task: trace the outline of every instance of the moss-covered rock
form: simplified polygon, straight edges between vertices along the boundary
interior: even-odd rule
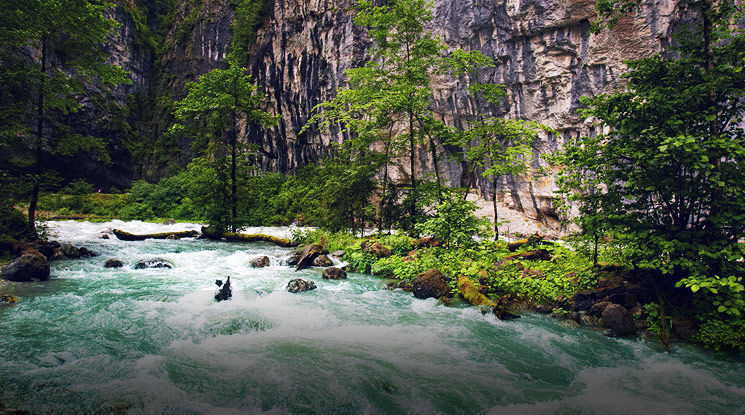
[[[418,275],[412,282],[411,286],[413,295],[417,298],[421,299],[432,298],[439,298],[445,296],[449,293],[450,288],[444,275],[438,269],[432,269],[430,270]]]
[[[3,268],[1,273],[2,279],[21,282],[25,281],[42,280],[48,280],[50,276],[50,267],[45,256],[39,252],[23,254]]]

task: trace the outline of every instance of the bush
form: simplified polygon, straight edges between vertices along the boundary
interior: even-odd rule
[[[722,320],[714,318],[702,323],[699,330],[694,336],[694,340],[709,349],[722,353],[738,353],[745,356],[745,321],[741,319],[729,320]]]

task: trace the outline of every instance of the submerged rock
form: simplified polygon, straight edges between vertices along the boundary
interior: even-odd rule
[[[295,293],[309,291],[317,288],[314,282],[300,279],[294,279],[289,281],[286,288],[288,292]]]
[[[123,260],[122,262],[121,260],[114,258],[107,260],[104,265],[105,268],[120,268],[124,266]]]
[[[45,256],[38,252],[33,253],[27,253],[17,258],[3,268],[1,273],[2,279],[12,281],[23,282],[35,280],[48,280],[50,276],[50,267]]]
[[[217,294],[216,293],[215,298],[218,302],[228,300],[232,298],[232,291],[230,281],[230,276],[228,276],[224,284],[217,284],[222,286],[221,287]],[[221,281],[217,280],[216,283]]]
[[[251,267],[254,268],[261,268],[266,267],[270,265],[270,260],[268,256],[261,256],[250,261]]]
[[[450,288],[444,276],[439,270],[433,269],[418,275],[412,282],[411,286],[413,295],[417,298],[421,299],[432,298],[439,298],[448,294],[450,290]]]
[[[626,308],[619,304],[609,304],[602,313],[603,326],[611,330],[612,334],[619,336],[628,336],[636,333],[636,328],[631,313]]]
[[[333,261],[326,255],[318,255],[313,261],[313,266],[320,267],[328,267],[333,266]]]
[[[164,259],[156,258],[154,259],[144,260],[138,261],[135,265],[135,269],[159,268],[165,268],[169,269],[173,268],[173,264],[169,261]]]
[[[334,267],[329,267],[324,270],[322,276],[325,279],[334,280],[347,279],[347,274],[344,270]]]

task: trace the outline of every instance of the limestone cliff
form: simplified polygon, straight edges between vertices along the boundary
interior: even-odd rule
[[[613,30],[595,34],[590,33],[590,20],[593,16],[595,0],[507,0],[486,2],[477,0],[435,0],[435,17],[429,28],[452,49],[478,50],[493,58],[497,65],[481,79],[506,84],[510,93],[508,105],[500,108],[483,108],[482,111],[496,115],[537,121],[554,128],[559,135],[546,134],[533,144],[536,156],[557,149],[569,138],[589,132],[589,125],[582,122],[577,112],[580,97],[610,91],[620,86],[625,60],[654,54],[669,42],[679,17],[675,1],[647,0],[639,13],[623,19]],[[338,132],[315,134],[299,134],[314,105],[333,96],[338,88],[344,85],[344,70],[364,62],[370,43],[365,32],[353,24],[352,1],[310,0],[275,0],[270,18],[259,33],[252,55],[251,69],[257,82],[266,89],[270,108],[282,115],[279,127],[270,131],[250,130],[245,132],[249,140],[263,146],[265,153],[264,166],[275,170],[288,171],[322,157],[329,142],[343,140]],[[510,191],[506,203],[530,217],[550,224],[557,216],[551,205],[555,182],[551,178],[509,177],[498,184],[500,192]],[[452,80],[441,80],[435,84],[434,106],[436,114],[449,122],[457,121],[474,103],[464,91],[470,80],[463,78]],[[449,162],[444,168],[444,176],[452,183],[460,185],[462,168],[456,163]],[[426,150],[421,149],[418,170],[431,172],[432,163]],[[482,192],[489,194],[490,183],[483,181],[478,184]]]

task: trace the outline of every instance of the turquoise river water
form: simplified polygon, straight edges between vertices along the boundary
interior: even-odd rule
[[[114,227],[137,233],[199,228],[191,224],[165,225],[118,221],[103,223],[51,222],[55,239],[95,250],[101,257],[53,262],[50,282],[6,285],[22,302],[0,306],[0,403],[35,413],[227,414],[232,413],[341,413],[578,414],[745,414],[745,363],[719,359],[689,346],[676,346],[669,355],[655,342],[610,338],[595,330],[564,327],[558,320],[527,312],[517,321],[503,322],[467,306],[444,307],[433,300],[418,300],[402,290],[387,291],[379,278],[353,273],[344,281],[323,281],[319,268],[296,272],[281,261],[290,250],[266,244],[234,244],[193,240],[128,242],[98,238]],[[316,282],[318,290],[293,295],[284,289],[289,279],[301,277]],[[135,261],[159,257],[174,262],[174,269],[132,269]],[[217,303],[215,280],[232,276],[233,300]],[[248,262],[259,255],[269,255],[271,267],[251,269]],[[107,270],[102,264],[112,256],[125,260],[125,268]],[[283,228],[251,229],[282,236],[289,231]]]

